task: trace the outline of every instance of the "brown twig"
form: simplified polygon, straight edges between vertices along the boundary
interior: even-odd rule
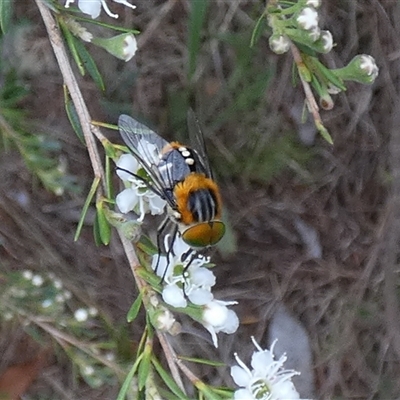
[[[85,102],[71,67],[61,35],[59,28],[52,14],[45,4],[40,0],[35,0],[38,7],[47,31],[49,39],[58,63],[63,79],[68,90],[78,115],[79,120],[81,125],[95,177],[100,177],[103,185],[105,188],[104,171],[96,143],[94,139],[93,134],[97,136],[99,140],[103,140],[104,138],[99,129],[91,126],[91,118]]]
[[[299,74],[302,83],[306,98],[308,108],[314,119],[315,123],[317,127],[322,125],[322,121],[319,112],[319,108],[311,89],[309,83],[305,80],[301,74]],[[291,50],[294,60],[296,64],[299,69],[304,68],[304,63],[302,58],[300,52],[295,44],[291,43]]]
[[[91,118],[85,102],[71,67],[59,29],[54,18],[49,10],[41,0],[35,0],[44,21],[48,34],[51,43],[65,83],[67,87],[76,110],[81,124],[87,146],[95,177],[100,177],[104,186],[104,172],[97,147],[93,135],[95,135],[101,142],[105,139],[98,127],[91,124]],[[178,366],[192,382],[199,381],[188,368],[182,365],[177,358],[175,353],[167,339],[164,333],[156,331],[158,338],[163,349],[173,377],[181,390],[185,393],[184,386],[179,371]],[[118,232],[123,246],[133,275],[140,292],[144,294],[144,300],[145,308],[152,291],[148,284],[138,275],[138,269],[140,266],[135,250],[131,242],[119,231]],[[176,0],[170,0],[167,5],[163,10],[166,14],[173,6]],[[47,330],[51,329],[46,326]]]

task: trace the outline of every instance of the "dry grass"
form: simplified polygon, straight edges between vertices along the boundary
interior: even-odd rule
[[[247,87],[239,84],[232,89],[232,75],[242,61],[238,41],[249,37],[261,5],[254,1],[212,2],[204,33],[191,95],[195,99],[196,109],[209,129],[212,163],[221,175],[220,181],[232,225],[237,236],[237,253],[224,257],[215,255],[219,297],[239,299],[239,315],[254,317],[233,336],[221,338],[219,354],[196,336],[175,339],[182,353],[231,361],[230,356],[236,348],[246,348],[250,334],[258,335],[261,343],[275,307],[283,302],[305,326],[309,333],[313,349],[316,387],[319,398],[387,399],[400,397],[400,342],[398,284],[400,165],[399,120],[399,67],[400,7],[396,1],[355,1],[340,3],[324,1],[323,26],[332,31],[337,46],[326,60],[332,66],[341,66],[359,52],[375,56],[381,75],[372,87],[350,84],[346,95],[340,95],[333,110],[322,115],[335,143],[332,148],[318,137],[309,149],[298,143],[299,153],[309,155],[302,162],[284,152],[285,164],[273,176],[263,180],[271,166],[265,160],[268,146],[276,146],[278,137],[290,137],[300,129],[299,115],[302,99],[300,88],[291,86],[291,56],[276,57],[268,50],[266,37],[261,39],[252,55],[251,74],[271,71],[268,86],[250,108],[224,114]],[[120,245],[115,239],[108,248],[95,248],[89,225],[78,243],[73,242],[74,229],[84,198],[78,195],[56,199],[33,185],[22,164],[12,156],[1,158],[0,209],[3,265],[11,269],[26,268],[54,270],[64,278],[79,296],[89,300],[117,321],[122,322],[136,293]],[[114,121],[121,110],[145,117],[166,133],[180,113],[175,102],[180,93],[188,93],[186,37],[189,7],[187,1],[137,2],[138,10],[124,20],[142,31],[135,66],[116,63],[103,54],[98,55],[110,84],[107,101],[114,101],[114,108],[105,109],[96,99],[96,89],[87,79],[82,83],[96,119]],[[30,78],[33,95],[25,105],[30,112],[40,118],[40,124],[63,141],[65,156],[86,190],[91,178],[85,152],[74,138],[63,113],[60,77],[55,73],[45,81],[40,73]],[[322,251],[322,258],[312,258],[296,223],[299,218],[318,233]],[[62,363],[52,368],[52,380],[67,385]],[[224,373],[211,377],[208,370],[196,371],[212,383],[220,384]],[[112,398],[114,392],[101,392],[84,398]],[[22,193],[29,201],[22,207],[14,198]],[[36,386],[46,386],[49,376],[47,372]],[[250,149],[261,147],[256,163]],[[234,43],[220,37],[235,32]],[[1,342],[2,349],[14,342],[8,337]],[[58,101],[47,102],[49,91]],[[244,83],[250,84],[249,77],[242,71]],[[78,398],[75,392],[64,398]]]

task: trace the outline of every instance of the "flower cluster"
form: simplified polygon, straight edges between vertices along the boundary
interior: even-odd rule
[[[313,50],[322,53],[326,53],[330,52],[333,46],[333,39],[332,35],[329,31],[320,29],[319,24],[319,17],[317,9],[320,7],[320,0],[300,0],[292,4],[285,2],[285,8],[280,4],[276,7],[271,5],[268,9],[269,16],[268,20],[269,24],[273,30],[273,35],[269,38],[269,43],[271,50],[278,54],[282,54],[288,51],[290,47],[290,40],[309,47]]]
[[[135,36],[132,32],[124,33],[112,37],[106,38],[94,37],[91,32],[72,17],[64,17],[63,22],[73,35],[79,38],[85,42],[91,43],[102,48],[114,56],[126,62],[132,59],[137,50],[137,42]],[[118,14],[112,14],[109,9],[105,0],[78,0],[78,6],[83,13],[90,15],[93,19],[98,17],[101,10],[101,5],[106,10],[107,14],[117,19]],[[124,0],[113,0],[116,2],[121,3],[132,8],[136,7]],[[67,9],[74,0],[73,0],[67,0],[65,6]]]
[[[277,54],[283,54],[289,50],[291,43],[297,44],[299,53],[302,61],[296,61],[298,72],[304,82],[308,82],[319,96],[319,105],[326,110],[332,109],[334,105],[331,95],[347,90],[344,82],[349,80],[367,84],[373,83],[378,75],[379,70],[372,56],[366,55],[359,55],[354,58],[345,67],[336,69],[329,69],[319,61],[316,53],[327,54],[333,47],[333,37],[329,31],[320,29],[318,9],[321,4],[321,0],[278,1],[267,7],[268,24],[272,28],[273,32],[269,39],[270,48]],[[324,128],[319,127],[320,131],[327,140],[332,141]]]
[[[125,189],[117,195],[116,202],[119,209],[123,214],[133,211],[139,215],[138,221],[142,222],[146,213],[150,213],[153,215],[160,215],[164,213],[167,202],[162,199],[150,189],[143,179],[140,179],[138,174],[141,167],[135,158],[130,154],[123,154],[116,163],[118,176],[124,181]]]
[[[292,376],[299,375],[299,372],[292,370],[284,370],[283,365],[287,359],[286,355],[282,355],[278,360],[275,360],[273,350],[276,340],[272,345],[270,350],[263,350],[252,336],[252,340],[257,350],[252,354],[251,364],[252,370],[249,369],[236,353],[234,355],[238,365],[231,367],[231,376],[240,389],[236,390],[234,394],[234,399],[241,400],[284,400],[299,399],[300,397],[291,380]]]
[[[206,329],[210,332],[215,347],[218,347],[217,337],[217,333],[222,332],[230,334],[235,332],[238,328],[239,322],[238,318],[234,311],[227,308],[228,305],[236,304],[235,300],[226,302],[214,299],[211,289],[215,284],[216,280],[214,274],[207,267],[210,262],[209,258],[198,255],[178,236],[174,239],[172,244],[169,243],[169,234],[165,239],[165,248],[168,249],[168,255],[154,255],[152,262],[152,267],[156,274],[163,279],[163,285],[162,297],[166,304],[176,308],[185,308],[191,305],[200,306],[201,312],[197,315],[191,315],[201,322]]]
[[[106,0],[78,0],[78,7],[82,13],[86,14],[91,16],[91,18],[96,19],[100,14],[102,7],[108,15],[113,18],[118,18],[118,14],[112,13],[108,7]],[[126,0],[113,0],[114,2],[122,4],[130,8],[135,9],[136,7],[135,5],[131,4]],[[67,8],[76,0],[66,0],[65,7]]]

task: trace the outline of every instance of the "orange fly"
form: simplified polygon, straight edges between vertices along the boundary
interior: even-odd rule
[[[199,124],[193,113],[189,111],[189,128],[194,127],[191,132],[197,146],[197,150],[176,142],[169,143],[150,129],[127,115],[120,115],[118,123],[119,131],[125,143],[152,180],[145,183],[148,187],[167,202],[168,208],[167,217],[161,225],[158,231],[158,245],[163,232],[172,224],[173,228],[173,239],[178,233],[191,248],[202,248],[214,245],[221,240],[225,232],[225,226],[221,219],[221,213],[222,205],[220,191],[212,176],[206,153],[204,141]]]

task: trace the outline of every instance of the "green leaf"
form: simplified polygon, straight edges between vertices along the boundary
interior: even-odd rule
[[[127,393],[131,385],[131,382],[138,368],[139,363],[140,363],[143,356],[143,354],[141,354],[136,360],[128,374],[118,394],[117,399],[118,400],[125,400],[126,396]]]
[[[150,238],[144,235],[142,235],[139,242],[138,241],[137,247],[146,254],[152,256],[159,253],[157,248],[150,239]]]
[[[194,358],[189,357],[179,356],[179,359],[191,362],[196,363],[213,366],[218,367],[225,367],[226,365],[225,363],[217,361],[213,361],[204,359]]]
[[[98,215],[96,212],[95,216],[93,228],[93,233],[96,246],[100,246],[102,243],[100,232],[98,217]]]
[[[152,363],[160,377],[171,391],[180,399],[186,400],[188,398],[187,397],[182,391],[173,379],[168,373],[161,365],[155,357],[152,357]]]
[[[112,199],[115,197],[114,194],[114,190],[112,182],[112,177],[110,161],[110,157],[106,156],[105,169],[106,189],[106,194],[108,199]]]
[[[82,128],[79,119],[76,109],[70,97],[66,86],[64,84],[64,97],[65,109],[70,123],[75,133],[84,146],[86,146],[86,145]]]
[[[80,40],[74,37],[76,51],[78,52],[79,56],[82,61],[84,66],[95,83],[98,88],[103,91],[105,90],[104,82],[96,64],[84,45]]]
[[[75,235],[74,240],[75,241],[77,241],[80,235],[86,215],[95,193],[100,182],[100,177],[96,177],[93,181],[93,182],[88,195],[85,201],[84,205]]]
[[[97,215],[98,225],[101,242],[106,245],[108,245],[110,241],[111,237],[111,227],[107,219],[106,214],[104,210],[105,205],[103,201],[99,201],[96,205]]]
[[[332,145],[333,143],[332,137],[330,135],[327,129],[320,123],[316,123],[316,126],[321,135],[328,143]]]
[[[253,47],[261,36],[264,31],[266,28],[266,19],[264,13],[258,19],[255,26],[253,30],[250,42],[250,47]]]
[[[139,390],[142,390],[145,386],[149,375],[151,364],[152,349],[150,345],[146,343],[145,349],[143,353],[143,357],[139,365],[138,376],[138,384]]]
[[[13,0],[1,0],[0,3],[0,30],[4,33],[6,33],[9,29],[11,23],[11,19],[13,12]]]
[[[136,299],[128,312],[127,317],[127,322],[130,323],[136,318],[141,307],[142,303],[142,295],[140,292],[138,296]]]
[[[140,34],[140,31],[134,29],[126,28],[119,26],[98,21],[99,20],[94,20],[90,18],[86,18],[79,15],[74,16],[74,19],[79,20],[96,25],[109,29],[126,33],[131,33],[135,35]],[[77,8],[75,8],[75,9],[77,13],[81,13],[81,11]],[[71,10],[72,12],[73,8],[71,6],[69,10]]]
[[[214,392],[213,388],[210,387],[206,385],[202,382],[201,381],[196,383],[195,385],[201,394],[203,394],[207,400],[223,400],[218,394]]]
[[[188,43],[189,57],[189,65],[188,76],[190,81],[195,71],[197,63],[197,57],[200,49],[201,37],[201,32],[205,19],[208,7],[209,1],[207,0],[197,1],[199,0],[191,0],[191,11],[189,21]]]
[[[85,71],[83,63],[79,55],[78,49],[76,47],[76,43],[79,43],[76,39],[72,34],[61,17],[57,19],[59,23],[65,39],[72,55],[74,59],[80,73],[83,77],[85,75]]]

